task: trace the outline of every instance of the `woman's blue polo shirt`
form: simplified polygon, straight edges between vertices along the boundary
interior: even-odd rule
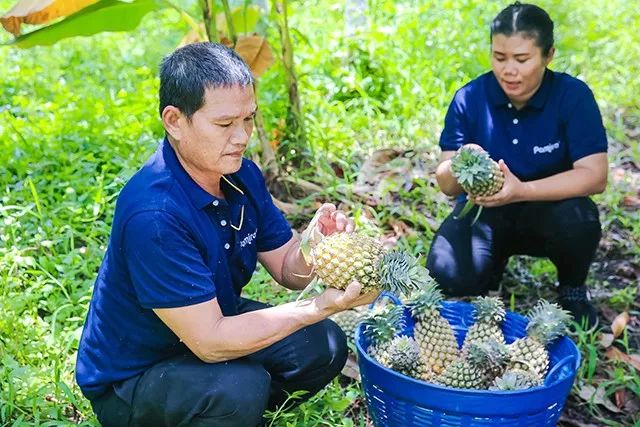
[[[188,306],[216,298],[225,316],[237,314],[237,303],[242,287],[248,283],[256,267],[258,253],[276,249],[292,239],[292,231],[284,216],[274,205],[260,169],[252,162],[244,158],[239,172],[227,176],[220,182],[225,199],[215,198],[195,183],[181,166],[171,145],[165,140],[147,162],[125,186],[118,197],[109,244],[98,274],[78,351],[76,377],[81,390],[90,399],[96,398],[107,390],[110,384],[138,375],[156,363],[186,349],[175,334],[155,315],[152,309]]]
[[[445,126],[440,138],[440,146],[443,151],[453,151],[468,143],[474,143],[483,147],[495,161],[503,159],[509,168],[520,180],[527,181],[543,178],[572,169],[574,162],[589,155],[607,151],[607,140],[601,116],[592,92],[585,83],[565,73],[557,73],[546,68],[541,85],[523,109],[517,110],[511,103],[491,71],[473,80],[457,91],[445,117]]]

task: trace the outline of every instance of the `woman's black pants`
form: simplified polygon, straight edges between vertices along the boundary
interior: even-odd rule
[[[220,363],[205,363],[189,352],[165,360],[153,366],[142,374],[113,385],[111,390],[91,402],[99,421],[106,427],[138,426],[169,427],[189,426],[200,427],[251,427],[260,424],[265,409],[274,410],[285,402],[289,394],[298,391],[307,391],[303,397],[294,402],[297,404],[311,397],[338,375],[346,362],[347,354],[346,337],[340,328],[330,320],[325,320],[300,330],[280,341],[247,357]],[[240,313],[268,307],[260,302],[243,299],[240,306]]]
[[[475,224],[470,224],[476,212],[475,208],[461,220],[455,218],[465,202],[457,203],[452,214],[447,217],[434,237],[427,260],[427,267],[445,293],[450,296],[484,295],[489,289],[497,289],[509,257],[513,255],[527,255],[549,258],[556,268],[560,288],[583,286],[601,236],[601,228],[596,205],[587,196],[552,202],[521,202],[494,208],[485,208]]]

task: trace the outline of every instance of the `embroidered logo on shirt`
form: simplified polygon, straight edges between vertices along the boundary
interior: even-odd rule
[[[251,244],[256,237],[257,233],[257,230],[252,233],[248,234],[244,239],[240,241],[240,247],[244,248],[246,246]]]
[[[533,146],[533,153],[536,154],[546,153],[550,153],[560,147],[560,141],[557,141],[557,142],[546,145],[541,147],[537,146]]]

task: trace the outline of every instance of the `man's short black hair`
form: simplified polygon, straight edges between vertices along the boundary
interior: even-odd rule
[[[161,115],[166,106],[171,105],[176,107],[189,119],[205,102],[204,96],[206,88],[232,87],[236,85],[245,86],[254,85],[254,78],[248,66],[236,52],[222,44],[207,42],[202,42],[186,45],[177,49],[163,59],[160,68],[159,111]]]
[[[533,4],[524,4],[517,1],[501,11],[494,19],[491,25],[490,37],[492,41],[494,35],[498,34],[502,34],[508,37],[521,32],[527,36],[534,39],[537,46],[541,48],[543,56],[547,57],[554,43],[554,24],[547,12],[543,9]]]

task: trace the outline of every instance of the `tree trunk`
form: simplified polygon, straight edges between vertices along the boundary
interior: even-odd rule
[[[278,27],[281,42],[282,60],[285,71],[289,102],[287,113],[285,134],[278,148],[278,159],[285,159],[287,170],[292,166],[298,170],[298,174],[310,166],[310,151],[308,146],[304,129],[302,111],[298,88],[298,82],[295,70],[293,47],[290,36],[287,11],[287,0],[272,0],[272,14]]]
[[[218,38],[215,15],[214,0],[201,0],[201,4],[203,15],[203,19],[208,40],[212,42],[217,42]]]

